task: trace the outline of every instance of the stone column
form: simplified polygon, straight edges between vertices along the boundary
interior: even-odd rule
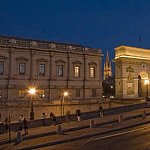
[[[67,56],[67,91],[69,87],[70,72],[70,55],[68,51]]]
[[[84,55],[84,73],[83,86],[83,100],[85,100],[86,94],[86,84],[85,86],[86,82],[86,80],[87,76],[86,78],[87,71],[86,73],[87,67],[86,59],[87,60],[85,53]]]
[[[31,50],[30,53],[30,82],[32,80],[33,76],[33,50]]]
[[[8,62],[9,60],[8,74],[8,80],[7,93],[7,98],[9,101],[9,90],[10,86],[11,82],[10,84],[12,77],[12,63],[13,65],[12,60],[12,56],[13,50],[11,47],[9,50],[9,58]]]

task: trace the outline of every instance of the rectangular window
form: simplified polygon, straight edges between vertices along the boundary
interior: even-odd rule
[[[25,97],[27,92],[23,90],[19,90],[19,98],[24,98]]]
[[[58,65],[58,77],[63,77],[63,65]]]
[[[0,74],[2,75],[4,72],[4,62],[0,62]]]
[[[92,89],[92,97],[96,97],[96,89]]]
[[[45,64],[40,64],[39,67],[39,75],[40,75],[44,76],[45,74]]]
[[[95,68],[94,67],[90,67],[90,77],[93,78],[95,77]]]
[[[80,89],[76,89],[75,91],[75,95],[76,97],[80,97]]]
[[[19,73],[20,75],[24,75],[25,73],[25,63],[19,63]]]
[[[74,73],[75,77],[79,77],[80,75],[80,67],[79,66],[75,66],[75,75]]]
[[[38,95],[40,98],[44,98],[45,96],[45,91],[43,90],[38,90]]]

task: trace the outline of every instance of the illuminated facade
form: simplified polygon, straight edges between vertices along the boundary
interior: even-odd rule
[[[146,49],[139,48],[126,46],[121,46],[116,48],[115,49],[115,79],[116,93],[116,97],[119,98],[144,98],[149,95],[149,84],[146,85],[144,81],[149,80],[150,76],[150,50]]]
[[[109,61],[109,55],[107,50],[107,52],[106,59],[104,65],[104,80],[105,80],[112,76],[111,63],[110,59]]]
[[[0,36],[0,100],[24,100],[28,99],[28,88],[33,85],[37,91],[36,98],[39,100],[58,100],[62,98],[62,94],[65,89],[69,92],[68,99],[73,100],[77,100],[98,99],[102,97],[102,77],[101,72],[102,58],[102,54],[101,50],[94,49],[77,45],[68,44],[62,43],[51,42],[28,39],[24,39],[13,37]]]

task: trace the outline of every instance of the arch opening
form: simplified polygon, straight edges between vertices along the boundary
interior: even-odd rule
[[[145,80],[149,80],[148,75],[147,73],[143,72],[141,72],[138,76],[138,96],[141,97],[146,97],[147,92],[147,88],[148,84],[146,87],[145,83]]]

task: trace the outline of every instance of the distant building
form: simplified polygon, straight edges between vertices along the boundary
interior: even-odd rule
[[[110,61],[108,52],[107,50],[106,59],[104,63],[104,75],[103,76],[104,78],[102,83],[103,87],[103,96],[109,97],[110,98],[114,96],[114,88],[115,90],[114,77],[112,75],[111,65],[111,61]]]
[[[38,40],[17,38],[15,37],[0,36],[0,100],[25,100],[29,99],[29,95],[28,91],[31,86],[37,89],[36,95],[35,96],[37,100],[58,100],[62,99],[62,95],[64,91],[69,91],[68,99],[73,100],[87,100],[100,99],[102,96],[102,54],[101,50],[95,49],[90,48],[78,45],[69,44],[52,42],[48,41],[42,41]]]
[[[127,46],[120,46],[116,48],[115,49],[115,77],[116,97],[119,98],[144,98],[149,97],[150,93],[150,82],[149,84],[150,76],[150,49],[146,49],[133,47]]]
[[[109,55],[107,50],[107,52],[106,59],[104,65],[104,80],[105,80],[112,76],[111,63],[110,59],[109,61]]]

